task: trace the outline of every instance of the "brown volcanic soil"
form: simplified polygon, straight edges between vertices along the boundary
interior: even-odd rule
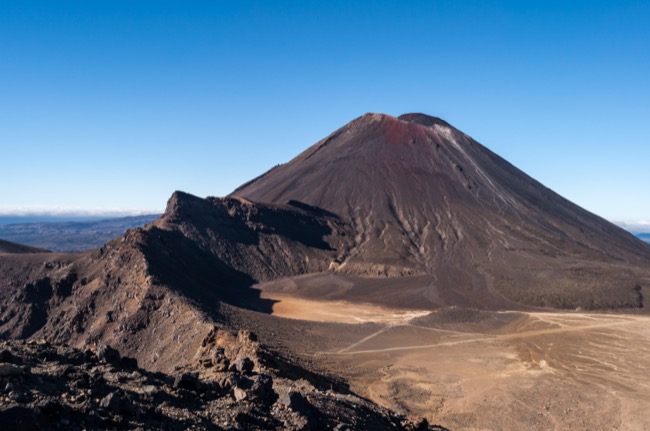
[[[285,303],[278,312],[293,324],[294,332],[283,331],[283,325],[261,324],[260,332],[281,348],[301,356],[312,368],[344,377],[353,390],[379,404],[403,414],[424,416],[449,429],[470,431],[512,429],[549,430],[581,430],[590,429],[635,430],[648,429],[650,422],[645,413],[650,406],[650,379],[647,374],[649,342],[647,327],[650,321],[646,315],[563,312],[494,312],[457,308],[444,309],[410,320],[405,316],[387,321],[386,316],[401,311],[383,307],[373,319],[369,308],[347,303],[342,308],[339,302],[310,300],[308,306],[318,311],[311,316],[321,322],[301,321],[310,315],[302,306],[304,300],[285,296],[275,306]],[[347,314],[347,319],[374,322],[353,324],[327,323],[340,321],[338,313]],[[243,325],[256,326],[249,320],[242,320]]]

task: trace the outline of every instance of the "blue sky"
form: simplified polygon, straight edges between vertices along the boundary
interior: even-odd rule
[[[650,54],[650,2],[646,1],[287,1],[56,1],[2,0],[0,10],[0,213],[30,210],[159,211],[177,188],[200,196],[224,194],[276,164],[285,162],[329,133],[365,112],[401,113],[420,112],[442,117],[560,194],[607,219],[634,223],[650,219]]]

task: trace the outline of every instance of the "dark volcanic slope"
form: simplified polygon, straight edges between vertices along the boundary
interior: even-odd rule
[[[355,236],[350,248],[338,251],[339,271],[368,276],[427,274],[432,280],[422,298],[433,305],[452,304],[482,306],[506,306],[510,300],[523,304],[562,307],[640,307],[650,279],[650,247],[622,229],[562,198],[444,121],[420,114],[408,114],[398,118],[377,114],[366,114],[333,133],[286,164],[277,167],[232,192],[257,202],[283,203],[293,199],[337,214],[353,227]]]
[[[11,242],[0,239],[0,254],[13,254],[36,253],[40,253],[47,252],[47,250],[31,247],[24,245]]]

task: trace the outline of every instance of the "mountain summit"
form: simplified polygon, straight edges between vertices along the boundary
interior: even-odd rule
[[[648,284],[649,247],[620,228],[566,200],[441,119],[421,114],[407,114],[397,117],[381,114],[366,114],[354,120],[306,150],[288,163],[276,167],[232,192],[252,201],[277,204],[296,201],[336,214],[351,226],[354,236],[347,248],[340,249],[333,265],[336,271],[366,277],[427,276],[429,281],[423,288],[423,296],[432,305],[512,306],[512,302],[537,306],[594,308],[624,306],[643,306],[641,288]]]

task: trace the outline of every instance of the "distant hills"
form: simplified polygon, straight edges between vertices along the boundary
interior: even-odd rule
[[[25,246],[21,244],[17,244],[12,242],[6,241],[0,239],[0,254],[26,254],[35,253],[48,252],[46,250]]]
[[[648,243],[650,243],[650,233],[638,233],[637,236],[638,237],[644,241]]]
[[[32,219],[16,217],[12,219],[13,224],[0,224],[0,239],[29,246],[55,251],[70,252],[75,252],[98,248],[110,240],[119,236],[129,229],[143,226],[160,216],[156,214],[98,220],[72,221],[53,222],[49,221],[33,222]]]

